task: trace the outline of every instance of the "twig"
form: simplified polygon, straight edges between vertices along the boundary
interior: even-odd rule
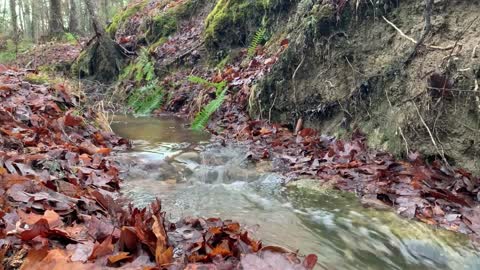
[[[430,129],[426,123],[419,110],[415,102],[412,102],[419,117],[422,123],[427,130],[427,131],[434,146],[437,152],[441,157],[445,164],[449,166],[449,164],[445,157],[444,153],[442,153],[438,147],[438,146]]]
[[[403,139],[405,144],[406,152],[407,156],[408,156],[410,152],[409,151],[408,143],[405,136],[404,135],[404,134],[401,127],[399,125],[398,128],[400,134]]]
[[[415,44],[419,44],[419,42],[407,35],[400,29],[394,24],[383,16],[381,17],[390,25],[403,37],[411,42]],[[449,46],[445,47],[430,45],[426,45],[427,48],[441,50],[448,50],[453,48],[453,46]]]
[[[137,53],[133,51],[130,51],[123,46],[117,42],[115,43],[121,48],[122,52],[126,57],[127,55],[127,57],[132,55],[137,56]]]
[[[381,17],[390,25],[403,37],[415,44],[417,44],[417,41],[414,39],[405,34],[404,33],[401,29],[400,29],[394,24],[383,16]]]
[[[450,54],[441,61],[447,59],[449,60],[452,56],[454,51],[458,44],[460,40],[471,26],[478,20],[479,16],[478,16],[474,18],[468,25],[460,34],[456,40],[455,43],[451,49]]]
[[[276,101],[277,97],[277,90],[275,90],[275,94],[274,99],[271,106],[270,105],[268,116],[268,121],[270,124],[271,120],[271,117],[272,111]]]
[[[348,57],[345,57],[346,60],[348,64],[352,70],[353,71],[363,76],[367,76],[366,75],[355,69],[349,60]]]
[[[393,107],[388,95],[387,89],[385,87],[384,90],[386,97],[388,103],[391,108]]]
[[[477,94],[476,96],[475,94],[475,98],[477,105],[478,112],[480,115],[480,96]],[[478,81],[479,80],[475,79],[474,86],[475,84],[473,92],[474,90],[474,92],[478,93],[479,87]]]
[[[474,59],[472,58],[476,58],[476,51],[478,47],[478,45],[476,45],[473,49],[471,58]]]
[[[295,70],[292,76],[292,81],[294,93],[293,92],[294,96],[295,110],[297,113],[298,107],[296,91],[296,85],[295,81],[296,75],[298,71],[302,65],[304,61],[305,57],[305,56],[303,53],[301,61]]]

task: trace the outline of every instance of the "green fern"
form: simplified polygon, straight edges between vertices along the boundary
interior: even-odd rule
[[[145,86],[135,90],[133,94],[129,97],[128,102],[129,106],[134,110],[135,114],[142,114],[140,115],[150,114],[154,110],[161,106],[163,102],[164,98],[164,92],[162,88],[157,86],[158,81],[154,80]]]
[[[152,81],[155,77],[155,69],[154,62],[150,60],[148,50],[142,49],[139,55],[135,61],[126,67],[125,67],[120,76],[121,80],[133,78],[136,82],[140,83],[144,81],[148,82]]]
[[[248,57],[252,58],[253,57],[255,56],[256,50],[258,46],[259,45],[264,41],[267,30],[265,26],[261,26],[257,31],[254,36],[252,40],[248,49]]]
[[[216,95],[218,96],[223,91],[227,84],[227,82],[226,81],[222,81],[218,83],[214,83],[207,80],[203,78],[196,76],[192,76],[194,75],[190,76],[189,75],[188,79],[190,82],[203,85],[207,87],[214,87],[216,90]]]
[[[150,81],[155,77],[155,72],[154,65],[153,63],[149,61],[143,68],[143,72],[145,75],[145,80],[149,82]]]
[[[225,99],[225,96],[228,88],[225,87],[219,94],[216,98],[207,104],[196,116],[192,123],[191,128],[195,130],[201,130],[205,128],[210,118],[222,105]]]

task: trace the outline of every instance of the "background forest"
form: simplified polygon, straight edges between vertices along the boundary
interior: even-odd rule
[[[0,62],[9,61],[17,53],[22,51],[29,47],[31,43],[43,43],[50,40],[62,40],[75,41],[75,37],[87,35],[93,31],[92,27],[91,18],[88,13],[85,1],[81,0],[2,0],[0,3],[0,51],[4,52],[0,57]],[[128,3],[128,0],[97,0],[98,11],[98,15],[105,24],[109,24],[109,18]]]

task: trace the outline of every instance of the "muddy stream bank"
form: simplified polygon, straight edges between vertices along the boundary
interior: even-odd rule
[[[478,269],[480,262],[479,254],[463,235],[435,229],[424,224],[399,218],[393,212],[368,209],[361,206],[353,195],[329,190],[312,192],[308,189],[290,187],[285,189],[283,177],[269,171],[269,163],[251,164],[246,160],[247,150],[244,146],[222,146],[209,142],[209,134],[194,132],[185,127],[185,122],[174,117],[164,116],[160,118],[117,116],[112,125],[116,133],[132,140],[133,150],[121,154],[119,158],[124,175],[123,193],[138,206],[146,206],[156,197],[160,198],[172,221],[184,216],[214,216],[239,220],[257,237],[269,244],[279,245],[293,249],[298,248],[301,254],[316,253],[319,257],[319,268],[334,269]]]

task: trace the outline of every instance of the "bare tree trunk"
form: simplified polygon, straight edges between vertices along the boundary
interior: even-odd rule
[[[75,2],[75,0],[70,0],[69,22],[69,32],[76,34],[79,34],[79,26],[78,17],[77,6]]]
[[[107,0],[102,0],[103,19],[103,22],[106,23],[107,23],[108,19],[109,7],[109,1]]]
[[[62,15],[61,0],[50,0],[50,9],[49,28],[50,36],[53,37],[59,37],[64,31],[63,32],[64,27],[63,22]]]
[[[30,0],[31,10],[32,16],[30,28],[31,37],[34,42],[37,42],[38,37],[38,33],[40,29],[41,28],[37,26],[42,23],[38,15],[39,15],[39,8],[38,1],[36,0]]]
[[[85,0],[86,6],[89,13],[91,17],[94,30],[97,36],[106,36],[105,31],[104,24],[100,21],[97,13],[96,12],[97,8],[95,4],[92,0]]]
[[[25,38],[27,38],[31,35],[29,35],[30,28],[29,30],[30,22],[30,11],[28,5],[28,0],[19,0],[19,6],[21,14],[22,22],[21,21],[22,28],[21,32]]]
[[[3,12],[2,21],[5,22],[6,22],[7,10],[7,4],[8,6],[7,0],[4,0],[3,5]],[[8,26],[5,25],[7,24],[2,24],[2,32],[6,33],[7,31],[8,33]]]
[[[10,5],[11,22],[12,26],[12,37],[15,43],[17,43],[19,39],[18,32],[17,16],[16,9],[16,2],[15,0],[11,0],[9,1]]]

